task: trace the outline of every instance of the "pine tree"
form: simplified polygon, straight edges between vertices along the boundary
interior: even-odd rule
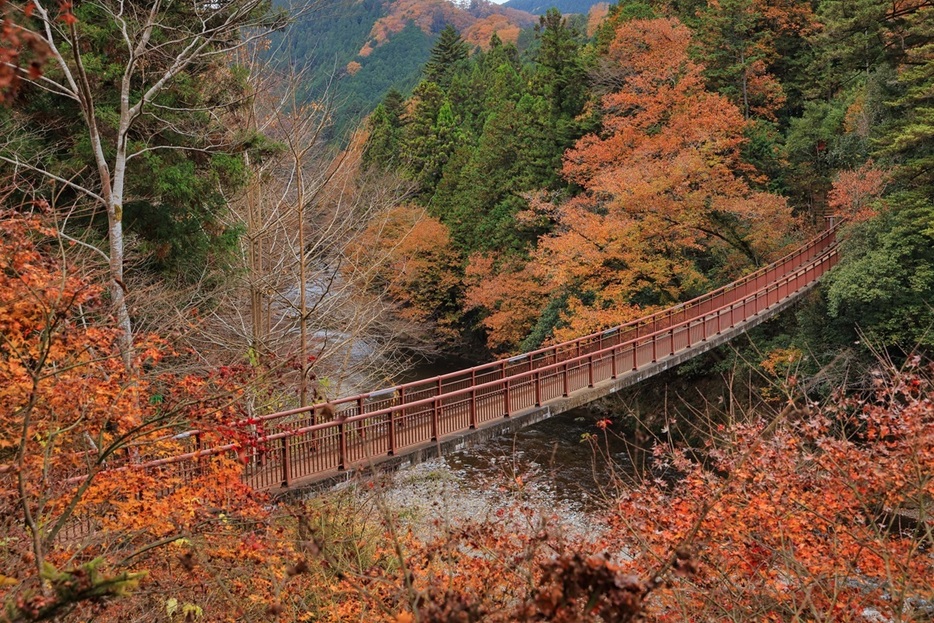
[[[419,184],[423,195],[429,197],[433,194],[438,182],[441,178],[442,170],[461,139],[459,128],[459,121],[450,102],[437,84],[432,82],[422,82],[416,89],[409,103],[409,112],[405,115],[402,136],[401,156],[408,176]]]
[[[449,24],[441,32],[438,39],[430,53],[430,57],[425,66],[423,74],[426,81],[433,82],[444,88],[449,87],[452,76],[462,62],[469,57],[469,47],[461,38],[457,31]]]
[[[576,117],[580,112],[586,99],[586,72],[581,58],[578,41],[579,33],[568,26],[567,21],[557,9],[552,8],[542,17],[536,29],[541,43],[536,59],[538,66],[537,79],[551,105],[551,115],[557,127],[559,119],[567,120]]]
[[[391,89],[371,115],[368,121],[369,136],[363,156],[363,164],[368,167],[374,166],[383,169],[392,170],[398,166],[402,135],[402,115],[404,111],[404,97],[395,89]]]

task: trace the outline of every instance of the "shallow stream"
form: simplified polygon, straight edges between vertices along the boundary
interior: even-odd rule
[[[634,472],[633,464],[642,460],[619,432],[622,428],[619,415],[603,415],[588,407],[583,407],[469,448],[400,472],[394,477],[391,496],[394,505],[416,510],[416,514],[432,513],[451,518],[479,517],[520,498],[536,506],[559,514],[563,522],[580,527],[589,524],[588,515],[616,496],[619,483]],[[471,362],[460,359],[446,359],[417,366],[399,379],[400,383],[447,373],[469,367]],[[609,427],[600,428],[597,421],[609,416]]]

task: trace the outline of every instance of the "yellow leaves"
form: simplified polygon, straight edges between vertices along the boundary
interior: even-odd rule
[[[166,613],[169,618],[175,620],[192,621],[200,619],[204,616],[203,609],[198,605],[191,603],[185,603],[180,605],[178,599],[173,597],[166,600],[165,605]]]
[[[395,618],[395,623],[414,623],[414,618],[412,614],[406,611],[402,611]]]

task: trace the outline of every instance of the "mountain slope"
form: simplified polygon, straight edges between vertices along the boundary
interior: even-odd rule
[[[605,0],[509,0],[501,6],[507,8],[538,15],[542,15],[546,13],[549,8],[556,8],[563,14],[587,14],[594,5],[605,3]]]
[[[391,88],[407,92],[416,84],[437,34],[448,24],[453,25],[471,46],[485,47],[494,33],[507,42],[516,42],[521,30],[537,23],[537,16],[482,0],[473,0],[468,4],[457,4],[444,0],[336,0],[325,3],[294,27],[287,54],[299,65],[309,65],[312,76],[305,89],[305,97],[310,100],[323,98],[326,94],[335,104],[333,138],[342,139],[374,107]]]

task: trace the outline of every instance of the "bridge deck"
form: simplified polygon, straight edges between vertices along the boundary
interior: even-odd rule
[[[329,406],[338,416],[325,423],[322,405],[282,412],[241,423],[252,438],[246,448],[233,444],[194,452],[142,465],[162,469],[197,471],[198,457],[237,452],[245,459],[244,480],[257,489],[279,492],[321,481],[347,478],[358,470],[393,462],[399,463],[442,452],[505,426],[517,427],[597,399],[719,345],[784,309],[817,282],[836,262],[835,229],[831,229],[788,256],[740,280],[688,302],[611,329],[557,345],[450,374],[333,401]],[[188,438],[198,439],[196,430]]]

